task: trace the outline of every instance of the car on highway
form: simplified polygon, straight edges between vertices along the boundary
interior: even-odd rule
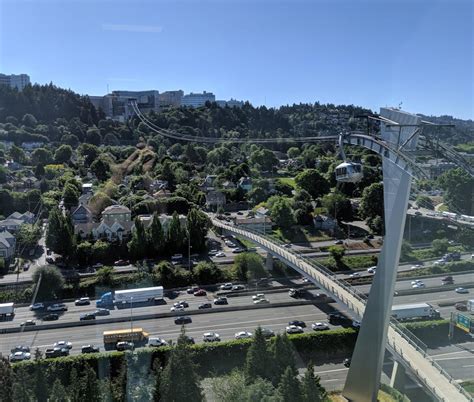
[[[298,290],[293,288],[291,288],[288,293],[289,297],[296,298],[298,298],[301,294],[302,293]]]
[[[338,240],[333,243],[336,245],[340,245],[344,244],[343,240]]]
[[[170,311],[175,312],[183,312],[185,311],[185,307],[179,304],[175,304],[177,305],[171,307],[170,310]]]
[[[97,316],[105,316],[110,315],[110,310],[105,308],[97,308],[94,313]]]
[[[66,305],[62,303],[55,303],[57,304],[53,304],[47,307],[47,311],[53,312],[60,311],[67,311],[68,309]]]
[[[312,329],[316,331],[320,331],[329,330],[330,328],[328,324],[321,322],[316,322],[311,325]]]
[[[226,256],[224,252],[219,252],[215,254],[215,257],[221,258]]]
[[[440,259],[436,261],[435,260],[434,265],[444,265],[446,264],[446,260],[442,259]]]
[[[419,283],[423,283],[423,281],[419,279],[415,279],[417,280],[411,281],[411,285],[414,285]]]
[[[416,264],[412,266],[411,265],[411,270],[415,270],[419,269],[423,267],[421,264]]]
[[[121,341],[116,343],[116,350],[119,351],[131,350],[134,348],[134,344],[132,342],[126,341]]]
[[[191,323],[192,321],[191,317],[187,316],[179,316],[174,319],[175,324],[179,325],[184,324]]]
[[[20,324],[21,327],[33,326],[37,325],[36,324],[35,320],[29,319],[25,321]]]
[[[310,282],[309,278],[305,277],[303,277],[302,280],[304,283],[309,283]]]
[[[30,352],[30,347],[23,345],[18,345],[11,349],[11,353],[20,352]]]
[[[216,255],[218,252],[218,250],[209,250],[208,255],[211,256],[216,256]]]
[[[31,359],[31,353],[27,352],[19,351],[12,353],[9,356],[9,361],[12,362],[16,362],[20,361],[29,360]]]
[[[270,338],[275,336],[275,332],[272,330],[268,328],[261,328],[262,333],[265,338]]]
[[[242,253],[246,251],[244,248],[238,247],[232,250],[233,255],[234,254]]]
[[[189,303],[187,301],[183,300],[179,301],[175,303],[174,304],[175,307],[179,305],[185,307],[185,308],[189,307]]]
[[[114,266],[124,266],[129,265],[129,261],[127,260],[119,259],[121,260],[118,260],[114,262]]]
[[[289,326],[298,326],[304,328],[306,327],[306,323],[304,321],[298,320],[293,320],[288,323]]]
[[[194,287],[188,288],[186,291],[187,294],[193,294],[200,289],[200,288],[196,286]]]
[[[335,325],[350,325],[352,324],[352,320],[340,313],[329,313],[327,317],[330,324]]]
[[[66,348],[54,347],[56,348],[47,348],[45,351],[45,358],[52,358],[64,356],[68,356],[69,354],[69,350]]]
[[[241,284],[232,286],[232,289],[230,290],[234,291],[245,290],[245,286],[243,285],[239,285]]]
[[[467,311],[467,303],[463,302],[456,302],[454,306],[456,310],[461,311]]]
[[[255,304],[265,304],[270,303],[268,299],[264,298],[260,298],[255,300],[252,302]]]
[[[469,292],[469,290],[465,288],[461,287],[459,287],[455,289],[455,292],[461,294],[468,294]]]
[[[198,289],[198,290],[194,292],[194,296],[206,296],[207,294],[207,292],[203,289]]]
[[[98,353],[100,352],[100,348],[95,346],[96,345],[83,345],[81,348],[81,353],[86,354],[94,353]]]
[[[87,313],[85,313],[80,315],[80,321],[95,320],[96,318],[96,317],[95,313],[91,312]]]
[[[65,348],[69,350],[72,349],[73,346],[71,342],[67,341],[57,341],[53,346],[54,348],[58,347],[61,348]]]
[[[375,266],[373,266],[367,269],[368,274],[369,273],[374,274],[376,272],[376,268],[378,267]]]
[[[358,278],[362,275],[358,272],[353,272],[355,273],[352,273],[348,276],[351,278]]]
[[[352,323],[352,327],[355,329],[360,329],[361,323],[359,320],[353,320]]]
[[[42,317],[42,320],[45,321],[54,321],[59,319],[59,315],[55,313],[49,313]]]
[[[203,334],[203,341],[206,342],[219,342],[221,339],[218,333],[214,332],[208,332]]]
[[[231,290],[233,286],[233,284],[231,283],[225,283],[220,286],[220,290]]]
[[[79,299],[75,300],[75,305],[78,306],[90,305],[90,298],[88,297],[82,297]]]
[[[212,308],[212,304],[210,303],[201,303],[198,307],[198,309],[207,309]]]
[[[285,244],[283,247],[286,248],[292,248],[292,244],[290,243]]]
[[[43,303],[34,303],[30,305],[29,308],[31,311],[35,311],[44,309],[44,307],[45,307]]]
[[[150,337],[148,341],[148,346],[153,347],[155,347],[168,346],[168,342],[162,338],[158,337]]]
[[[416,211],[415,210],[414,215],[419,216],[423,215],[422,214],[420,211]]]
[[[302,327],[300,326],[292,325],[290,325],[285,328],[287,334],[294,334],[303,333],[304,331]]]
[[[253,301],[263,298],[265,298],[265,294],[261,293],[259,293],[257,294],[253,296],[252,295],[252,300],[255,300]]]
[[[217,297],[219,298],[215,298],[213,302],[216,305],[227,305],[228,303],[228,299],[225,297]]]
[[[346,358],[345,360],[344,358],[343,365],[348,368],[349,368],[351,364],[351,358]]]
[[[194,338],[187,335],[181,335],[178,339],[178,343],[181,342],[182,342],[186,344],[195,344],[195,342]]]
[[[414,289],[424,288],[426,287],[424,283],[423,282],[419,282],[412,285],[413,290]]]
[[[247,339],[252,337],[253,336],[251,332],[247,331],[241,331],[236,333],[235,332],[234,338],[237,339]]]

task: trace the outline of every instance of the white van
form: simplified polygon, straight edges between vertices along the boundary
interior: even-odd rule
[[[161,338],[157,337],[150,337],[148,341],[148,346],[152,347],[167,346],[168,344],[168,342]]]

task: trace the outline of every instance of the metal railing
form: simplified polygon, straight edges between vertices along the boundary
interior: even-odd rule
[[[366,297],[346,282],[339,279],[334,274],[321,264],[311,260],[299,253],[284,247],[284,243],[276,239],[256,231],[247,228],[242,229],[237,226],[221,222],[215,219],[212,219],[214,226],[236,233],[249,239],[264,247],[264,248],[287,261],[299,270],[307,274],[319,283],[318,284],[338,298],[352,310],[362,317],[365,309]],[[403,348],[397,345],[395,341],[394,333],[399,336],[411,346],[457,389],[468,401],[474,401],[468,392],[427,353],[427,346],[403,325],[395,319],[391,317],[387,342],[393,349],[413,371],[423,383],[439,400],[448,402],[442,394],[438,391],[436,384],[432,385],[430,380],[419,371],[407,357],[403,352]],[[346,292],[356,300],[356,303],[350,300],[343,292]],[[314,277],[315,271],[325,278],[318,278]]]

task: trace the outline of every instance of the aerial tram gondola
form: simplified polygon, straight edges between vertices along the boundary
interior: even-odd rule
[[[336,167],[335,172],[337,182],[348,183],[354,183],[358,182],[363,178],[362,165],[358,163],[347,161],[343,146],[343,134],[340,134],[339,139],[339,146],[342,157],[344,161]]]

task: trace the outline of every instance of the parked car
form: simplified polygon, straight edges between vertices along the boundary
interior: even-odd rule
[[[228,303],[228,299],[225,297],[219,297],[215,299],[214,299],[213,303],[216,305],[227,305]]]
[[[82,297],[79,299],[75,300],[75,305],[77,306],[90,305],[90,298],[88,297]]]
[[[237,339],[247,339],[252,337],[253,336],[251,332],[247,331],[241,331],[236,333],[235,332],[234,338]]]
[[[465,288],[461,287],[459,287],[455,289],[455,292],[461,294],[468,294],[469,292],[469,290]]]
[[[20,326],[23,327],[31,326],[35,326],[36,324],[35,320],[30,319],[28,320],[27,320],[21,323]]]
[[[155,347],[168,346],[168,342],[162,338],[158,337],[150,337],[148,341],[148,346],[153,347]]]
[[[207,309],[212,308],[212,304],[210,303],[203,303],[199,305],[198,308],[199,309]]]
[[[80,321],[93,320],[97,319],[95,313],[85,313],[80,315]]]
[[[20,361],[29,360],[31,359],[31,353],[27,352],[20,351],[16,351],[16,352],[10,354],[9,357],[9,361],[12,362],[16,362]]]
[[[330,328],[328,324],[321,322],[316,322],[311,325],[312,329],[316,331],[320,331],[329,330]]]
[[[85,354],[94,353],[98,353],[100,352],[100,348],[93,345],[85,345],[81,347],[81,353]]]
[[[223,252],[220,252],[216,253],[215,257],[216,257],[220,258],[225,257],[225,253]]]
[[[304,328],[306,327],[306,323],[304,321],[298,320],[292,320],[294,321],[290,321],[288,325],[293,326],[291,325],[295,326],[298,326]]]
[[[304,331],[302,327],[300,326],[292,325],[290,325],[286,327],[286,333],[289,334],[294,334],[303,333]]]
[[[60,311],[67,311],[68,309],[66,305],[62,303],[55,303],[57,304],[53,304],[47,307],[47,311],[53,312]]]
[[[97,308],[94,313],[97,316],[105,316],[110,315],[110,310],[105,308]]]
[[[57,320],[59,319],[59,315],[55,313],[51,313],[42,317],[42,320],[45,321],[52,321]]]
[[[194,296],[206,296],[207,294],[207,292],[203,289],[198,289],[198,290],[194,292]]]
[[[116,350],[119,351],[131,350],[134,348],[134,344],[131,342],[125,341],[121,341],[116,343]]]
[[[67,341],[57,341],[53,346],[54,348],[58,347],[59,348],[65,348],[69,350],[72,349],[73,346],[71,342]]]
[[[43,303],[33,303],[33,304],[29,306],[29,308],[31,311],[35,311],[44,309],[44,307],[45,307]]]
[[[203,341],[206,342],[218,342],[221,340],[219,334],[214,332],[208,332],[203,334]]]
[[[174,319],[175,324],[179,325],[184,324],[191,323],[192,321],[191,317],[187,316],[179,316]]]

